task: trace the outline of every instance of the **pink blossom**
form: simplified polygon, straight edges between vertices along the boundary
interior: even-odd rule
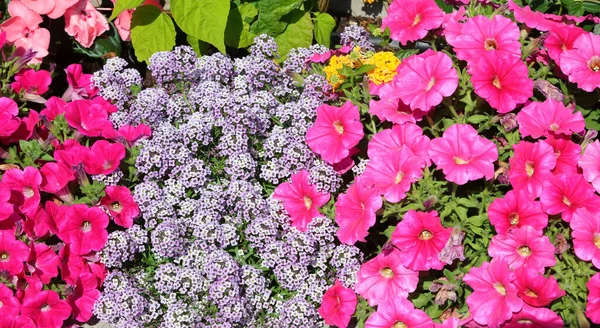
[[[57,19],[61,17],[65,14],[66,10],[70,8],[76,4],[80,0],[55,0],[55,5],[53,9],[48,13],[47,14],[48,17],[52,19]]]
[[[512,20],[501,15],[496,15],[491,18],[479,15],[468,19],[462,26],[460,34],[451,43],[459,59],[465,60],[472,64],[481,58],[487,56],[492,52],[509,57],[520,58],[521,52],[521,43],[519,42],[520,32],[519,28]]]
[[[52,162],[47,162],[40,170],[42,177],[42,181],[40,187],[42,191],[50,193],[57,193],[66,188],[69,182],[75,180],[75,176],[73,170],[67,166],[63,164],[59,164]]]
[[[26,69],[15,76],[15,82],[11,83],[11,87],[15,93],[19,93],[23,91],[30,94],[40,95],[43,94],[49,90],[49,86],[52,80],[49,72],[44,70],[40,70]]]
[[[584,178],[593,185],[596,191],[600,193],[600,141],[597,140],[589,144],[588,144],[583,155],[581,157],[578,162],[578,166],[582,168]]]
[[[596,268],[600,268],[600,211],[590,211],[584,207],[574,211],[570,224],[572,231],[571,235],[573,239],[574,250],[577,257],[585,261],[592,261],[592,263]]]
[[[97,37],[109,30],[109,26],[105,17],[99,12],[95,8],[89,0],[81,0],[65,11],[65,30],[69,35],[74,37],[83,47],[89,48]]]
[[[547,143],[553,148],[556,159],[556,165],[553,171],[555,175],[564,173],[573,174],[578,173],[577,163],[581,157],[581,146],[571,141],[569,137],[558,137],[550,136],[541,142]]]
[[[543,102],[533,102],[524,107],[517,115],[517,120],[519,124],[519,130],[523,137],[528,136],[535,138],[540,138],[541,136],[558,135],[569,135],[582,132],[585,128],[585,122],[581,112],[574,112],[570,109],[566,107],[560,102],[553,99],[548,99]]]
[[[516,278],[514,282],[519,290],[519,296],[527,303],[532,306],[539,307],[547,306],[548,305],[555,300],[562,297],[566,294],[565,291],[561,290],[556,279],[552,276],[547,277],[533,270],[523,268],[516,271]]]
[[[98,251],[102,249],[108,239],[108,233],[106,229],[108,225],[109,221],[108,217],[104,211],[96,207],[88,208],[87,205],[78,204],[72,206],[72,215],[68,216],[58,227],[61,232],[64,241],[70,244],[72,251],[79,255],[84,255],[92,251]]]
[[[589,291],[587,301],[585,314],[592,322],[596,324],[600,324],[600,273],[595,273],[590,279],[587,284],[587,288]]]
[[[50,33],[47,29],[38,27],[43,20],[40,15],[36,13],[19,1],[10,1],[8,7],[8,11],[11,17],[0,25],[0,29],[6,33],[6,39],[10,42],[14,44],[17,49],[17,53],[24,53],[30,49],[36,52],[35,59],[29,63],[36,63],[40,62],[42,58],[48,55],[48,49],[50,41]]]
[[[364,327],[367,328],[386,328],[397,327],[424,328],[433,327],[433,321],[426,313],[421,310],[415,308],[413,304],[407,299],[400,297],[394,297],[384,302],[383,302],[378,306],[377,311],[370,315],[366,321]]]
[[[17,298],[14,296],[13,291],[4,284],[0,282],[0,304],[3,304],[0,308],[0,317],[13,317],[19,315],[21,305]]]
[[[151,135],[151,131],[150,127],[144,124],[140,124],[136,126],[126,125],[122,126],[118,129],[117,134],[120,137],[124,138],[127,142],[128,146],[131,147],[138,141],[140,140],[149,138]]]
[[[401,260],[403,265],[412,270],[419,271],[425,271],[431,269],[441,270],[446,264],[438,259],[438,255],[445,246],[451,234],[452,228],[444,228],[436,211],[426,212],[418,212],[413,210],[409,210],[397,225],[391,237],[392,243],[401,250]]]
[[[336,234],[339,240],[343,243],[352,245],[357,241],[361,241],[366,242],[365,238],[368,234],[368,229],[375,224],[376,218],[376,213],[382,206],[382,201],[381,197],[376,189],[365,186],[362,177],[357,177],[356,181],[349,187],[345,194],[340,194],[335,204],[335,218],[336,222],[340,227]]]
[[[510,166],[509,177],[510,182],[514,189],[522,189],[532,199],[539,197],[542,192],[542,185],[545,180],[552,175],[552,171],[556,164],[556,159],[552,147],[546,143],[539,141],[535,143],[521,141],[513,146],[514,152],[514,156],[510,158],[509,162]]]
[[[402,101],[414,110],[428,111],[429,109],[438,105],[442,102],[443,98],[452,95],[458,86],[458,75],[450,57],[444,53],[428,50],[425,53],[411,57],[403,62],[398,68],[399,71],[392,83],[396,84],[396,90]]]
[[[46,102],[46,108],[40,112],[41,115],[46,117],[49,121],[53,121],[57,116],[66,112],[67,104],[63,99],[55,96],[51,96]]]
[[[451,13],[445,15],[444,21],[442,24],[443,31],[442,33],[448,43],[452,45],[458,36],[461,35],[461,31],[463,23],[466,19],[465,15],[466,11],[465,7],[461,6],[458,10],[456,10]]]
[[[506,260],[511,269],[523,268],[543,273],[545,268],[556,264],[556,260],[554,256],[554,247],[548,237],[542,235],[543,230],[538,230],[530,226],[525,225],[521,227],[511,229],[505,234],[497,235],[492,238],[488,250],[491,257],[496,258],[500,258]]]
[[[592,186],[579,174],[560,174],[546,179],[543,184],[543,191],[540,198],[541,205],[545,212],[551,215],[561,214],[564,221],[570,222],[573,214],[577,209],[583,207],[591,211],[600,211],[600,197],[597,196]]]
[[[395,83],[387,83],[382,85],[379,91],[379,96],[380,100],[370,100],[369,107],[369,112],[373,115],[377,116],[381,121],[387,121],[398,124],[410,123],[414,123],[421,120],[421,119],[426,113],[426,111],[418,110],[412,110],[409,105],[406,104],[400,99],[398,89]]]
[[[363,127],[360,121],[360,114],[357,106],[348,101],[341,107],[337,107],[324,104],[317,108],[317,116],[314,125],[307,130],[306,135],[306,141],[308,145],[313,151],[321,156],[323,160],[331,164],[337,163],[349,155],[349,150],[358,144],[363,137]]]
[[[67,109],[65,115],[65,117],[69,125],[74,128],[80,133],[89,137],[96,137],[101,135],[108,130],[114,130],[112,124],[108,119],[108,113],[106,109],[99,105],[95,104],[87,100],[76,100],[67,104]]]
[[[495,109],[500,113],[507,113],[515,109],[517,105],[526,102],[529,98],[533,96],[533,82],[528,76],[528,69],[524,62],[517,56],[510,56],[491,51],[488,55],[481,57],[476,61],[469,65],[469,72],[472,76],[471,80],[476,94],[483,98]]]
[[[429,158],[428,151],[430,139],[426,136],[423,135],[423,131],[418,125],[410,123],[395,125],[390,129],[386,129],[375,134],[369,142],[367,151],[369,159],[385,156],[391,152],[400,152],[403,147],[408,147],[418,158],[424,158],[428,165],[430,161]]]
[[[401,264],[402,260],[402,253],[395,248],[390,251],[383,252],[362,265],[357,274],[357,281],[355,285],[355,291],[364,298],[368,300],[369,305],[373,306],[394,298],[395,296],[407,297],[409,293],[415,290],[419,281],[419,273],[406,268]]]
[[[119,166],[126,153],[125,147],[121,144],[117,143],[111,143],[105,140],[99,140],[92,145],[91,149],[83,152],[82,160],[83,162],[85,171],[89,174],[93,175],[102,174],[107,175],[115,171]]]
[[[62,327],[64,321],[71,316],[71,308],[67,302],[63,300],[60,300],[59,296],[54,290],[45,290],[24,299],[22,306],[22,315],[30,317],[36,323],[38,327],[57,328]]]
[[[416,41],[426,36],[429,31],[438,28],[444,20],[444,13],[436,4],[434,0],[408,0],[398,1],[392,2],[388,9],[388,15],[382,20],[382,29],[389,28],[391,38],[399,41],[402,45],[406,45],[410,41]]]
[[[321,316],[325,321],[325,324],[342,328],[348,327],[350,321],[355,311],[357,303],[357,299],[356,295],[352,289],[344,287],[337,279],[335,284],[326,291],[318,311]]]
[[[22,140],[29,140],[32,136],[37,124],[39,123],[39,114],[34,110],[29,110],[29,117],[21,117],[20,124],[16,131],[14,131],[8,139],[4,139],[3,141],[5,144],[18,143]]]
[[[577,38],[587,32],[579,27],[561,24],[560,27],[556,27],[551,29],[549,35],[544,41],[544,46],[546,47],[548,55],[560,66],[560,57],[562,53],[566,50],[570,50],[574,49],[574,44]]]
[[[27,245],[21,241],[16,239],[12,231],[8,230],[0,231],[0,270],[5,270],[12,275],[19,275],[23,270],[23,264],[27,259],[29,252]]]
[[[600,36],[587,32],[579,36],[573,44],[573,49],[564,51],[560,56],[560,68],[568,77],[569,81],[578,85],[578,87],[586,91],[591,92],[600,86],[600,47],[597,45],[600,44]]]
[[[61,248],[59,252],[59,256],[61,260],[61,278],[70,285],[75,286],[78,278],[83,273],[93,273],[84,258],[72,252],[69,244],[66,244],[65,247]]]
[[[464,276],[463,281],[473,288],[474,292],[467,297],[466,301],[469,307],[469,310],[475,322],[481,325],[487,325],[490,327],[496,327],[508,320],[513,316],[513,312],[517,312],[521,310],[524,302],[517,296],[518,290],[514,283],[515,277],[515,273],[509,269],[508,264],[500,258],[496,258],[489,262],[485,262],[479,267],[474,267]]]
[[[15,317],[2,317],[0,320],[1,325],[2,323],[2,327],[9,328],[37,328],[37,327],[34,321],[29,317],[21,315],[19,315]]]
[[[529,199],[528,195],[524,195],[519,189],[509,191],[503,198],[497,198],[489,205],[488,212],[489,219],[498,234],[504,234],[511,229],[526,226],[530,226],[537,230],[541,230],[548,225],[548,217],[543,211],[540,202]]]
[[[561,328],[565,326],[561,317],[553,311],[547,308],[541,308],[533,307],[527,304],[523,304],[523,308],[518,312],[514,314],[511,320],[505,323],[502,327],[505,328],[518,328],[522,327],[541,328]]]
[[[40,202],[40,196],[39,187],[42,182],[42,177],[39,171],[35,167],[28,166],[24,170],[16,169],[10,169],[5,172],[2,178],[2,183],[6,185],[12,192],[12,196],[15,204],[18,204],[20,210],[23,213],[31,215],[35,213]]]
[[[67,75],[67,81],[69,85],[69,90],[65,93],[70,94],[71,99],[75,100],[94,97],[98,92],[98,88],[92,85],[91,80],[92,74],[83,74],[83,68],[81,64],[70,64],[65,71]]]
[[[58,0],[19,0],[30,9],[36,12],[37,14],[42,15],[48,14],[55,6],[55,2]]]
[[[107,195],[100,200],[100,205],[106,206],[115,222],[118,225],[125,228],[129,228],[133,225],[133,221],[139,214],[139,209],[132,196],[129,188],[122,186],[108,186],[105,191]]]
[[[18,117],[19,111],[18,105],[13,99],[6,97],[0,97],[0,137],[7,137],[14,133],[19,127],[20,121]]]
[[[30,247],[29,245],[30,251],[26,266],[27,270],[30,274],[38,277],[45,284],[50,283],[51,278],[58,276],[58,268],[60,264],[60,260],[54,250],[42,243],[37,243],[31,242]]]
[[[330,195],[327,193],[322,193],[318,192],[316,186],[309,183],[309,171],[303,170],[291,176],[291,182],[286,182],[279,185],[274,191],[273,198],[283,200],[285,209],[292,220],[292,225],[302,231],[306,231],[308,225],[315,217],[320,216],[318,209],[330,200]]]
[[[426,163],[422,158],[416,157],[408,147],[403,147],[400,152],[391,152],[386,156],[373,159],[368,163],[363,174],[365,184],[375,186],[387,201],[395,203],[405,198],[413,182],[416,182],[422,175],[422,171]]]
[[[32,240],[36,240],[40,238],[45,236],[48,232],[48,227],[43,225],[49,221],[50,221],[49,217],[42,206],[38,206],[35,214],[26,216],[25,220],[21,226],[28,237]]]
[[[476,180],[484,177],[488,180],[494,178],[494,163],[498,158],[498,153],[496,145],[488,139],[479,136],[477,132],[472,126],[465,124],[454,124],[444,131],[443,137],[431,140],[429,147],[429,155],[432,161],[437,165],[438,169],[442,169],[445,175],[447,180],[462,185],[469,181]]]
[[[10,189],[3,183],[0,182],[0,221],[4,220],[8,218],[14,213],[14,209],[12,204],[10,203],[11,193]]]
[[[80,322],[87,322],[93,315],[92,311],[96,300],[100,297],[101,293],[98,289],[98,280],[96,276],[90,273],[81,273],[77,279],[74,292],[67,298],[73,310],[73,317]]]
[[[116,28],[120,36],[123,41],[131,41],[130,35],[131,31],[131,21],[133,14],[134,10],[123,10],[117,17],[114,22]],[[113,2],[116,0],[112,0]]]

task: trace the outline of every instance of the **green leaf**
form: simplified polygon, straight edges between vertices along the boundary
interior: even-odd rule
[[[302,4],[303,0],[262,0],[255,2],[259,13],[258,20],[251,26],[251,32],[257,35],[265,33],[272,36],[276,36],[284,32],[287,26],[286,22],[280,21],[283,17],[291,12]]]
[[[583,7],[586,12],[593,13],[600,13],[600,1],[596,0],[584,0],[583,3]]]
[[[193,49],[198,56],[200,56],[208,54],[210,45],[209,44],[190,35],[186,35],[186,39],[188,43]]]
[[[363,65],[355,71],[355,74],[358,75],[364,74],[369,72],[375,68],[377,66],[373,65]]]
[[[175,38],[176,34],[174,25],[172,19],[158,8],[152,5],[145,5],[136,9],[133,15],[132,20],[131,37],[136,56],[139,61],[148,61],[151,55],[160,51],[170,51],[175,45]]]
[[[279,52],[281,56],[281,60],[284,60],[287,55],[292,48],[303,47],[308,47],[312,44],[313,36],[313,24],[309,13],[307,12],[298,11],[284,32],[275,38],[276,41],[279,47]]]
[[[314,21],[314,33],[315,39],[318,43],[330,48],[331,34],[334,29],[336,25],[335,19],[330,15],[326,13],[316,13]]]
[[[109,19],[111,21],[116,18],[119,14],[125,10],[129,9],[133,9],[136,8],[143,3],[144,0],[116,0],[113,11]]]
[[[454,8],[443,0],[435,0],[436,4],[446,13],[452,13],[453,9]]]
[[[186,33],[198,39],[211,44],[224,54],[226,50],[224,40],[228,17],[230,9],[230,0],[171,0],[170,7],[173,17],[178,26]]]
[[[225,33],[225,44],[231,47],[240,48],[245,48],[251,45],[255,36],[257,36],[250,31],[250,23],[258,16],[258,11],[255,6],[250,3],[244,3],[233,8],[230,10]]]
[[[485,115],[471,115],[473,116],[469,116],[467,120],[470,124],[471,123],[477,124],[488,120],[489,118],[489,116]]]

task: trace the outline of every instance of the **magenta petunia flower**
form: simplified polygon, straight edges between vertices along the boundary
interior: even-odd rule
[[[309,171],[303,170],[291,176],[291,182],[286,182],[279,185],[274,191],[273,198],[283,201],[285,209],[292,220],[292,225],[302,231],[306,231],[308,224],[316,217],[320,215],[318,209],[329,201],[330,197],[329,193],[322,193],[318,192],[316,186],[309,184]]]
[[[392,243],[401,250],[401,256],[402,264],[409,269],[417,271],[425,271],[431,269],[441,270],[446,264],[438,259],[438,255],[445,246],[451,234],[452,228],[444,228],[436,211],[426,212],[418,212],[410,209],[403,217],[402,221],[398,223],[391,237]]]
[[[574,43],[572,50],[565,50],[560,56],[560,69],[567,75],[570,82],[576,83],[578,87],[586,91],[591,92],[595,89],[600,87],[600,35],[596,35],[590,32],[588,32],[579,36]]]
[[[570,224],[572,231],[571,235],[573,239],[574,250],[577,257],[585,261],[592,261],[592,263],[595,267],[600,269],[600,212],[596,211],[592,212],[584,208],[580,208],[574,212]]]
[[[129,228],[133,225],[133,221],[139,214],[139,208],[132,196],[129,188],[122,186],[109,186],[105,188],[106,196],[101,199],[100,205],[106,206],[115,223],[120,226],[125,228]]]
[[[127,125],[121,126],[117,131],[117,136],[124,138],[127,142],[128,146],[131,147],[139,140],[146,139],[150,137],[152,133],[150,127],[144,124],[140,124],[136,126]]]
[[[7,137],[12,135],[19,127],[21,123],[20,119],[17,117],[19,112],[17,103],[13,99],[5,97],[0,97],[0,137]]]
[[[400,98],[396,87],[394,83],[386,83],[379,89],[379,96],[380,100],[371,100],[369,104],[369,112],[373,115],[377,116],[381,121],[387,121],[398,124],[410,123],[414,123],[421,120],[426,113],[426,111],[416,110],[412,110],[409,105],[405,104]]]
[[[587,300],[586,309],[585,315],[595,324],[600,324],[600,273],[595,273],[590,279],[587,283],[587,288],[589,291]]]
[[[66,191],[65,189],[69,182],[75,180],[75,174],[73,170],[69,167],[63,164],[58,164],[54,162],[49,162],[44,164],[40,170],[42,177],[42,181],[40,187],[42,191],[50,193],[55,193],[68,192],[68,187]]]
[[[556,164],[556,158],[552,147],[546,143],[540,141],[533,143],[522,141],[513,146],[514,154],[509,161],[510,166],[509,175],[510,182],[514,189],[520,189],[532,199],[539,197],[542,192],[542,185],[545,180],[552,175],[552,171]]]
[[[92,103],[91,101],[82,99],[69,102],[65,113],[65,117],[69,125],[83,135],[90,137],[97,137],[108,131],[113,131],[114,129],[112,123],[108,119],[108,111],[100,105]]]
[[[314,124],[306,131],[306,141],[308,145],[313,151],[321,156],[323,160],[331,164],[337,163],[349,155],[349,150],[358,144],[364,135],[362,123],[360,121],[360,114],[357,106],[353,105],[351,101],[347,101],[342,107],[331,106],[326,104],[322,105],[317,108],[317,116]]]
[[[12,204],[10,203],[11,193],[10,189],[4,184],[5,183],[0,182],[0,221],[4,220],[8,218],[14,213],[14,209]]]
[[[597,140],[587,145],[584,153],[581,157],[578,162],[578,166],[582,168],[584,178],[593,185],[596,191],[600,193],[600,141]]]
[[[581,146],[571,141],[570,137],[562,136],[559,137],[549,136],[542,142],[548,143],[553,148],[556,159],[556,166],[552,172],[556,175],[565,173],[568,174],[577,174],[578,170],[577,165],[581,156]]]
[[[391,129],[386,129],[375,134],[369,142],[367,151],[369,159],[372,159],[386,155],[393,151],[400,152],[403,147],[408,147],[416,156],[424,159],[429,163],[428,147],[430,140],[428,137],[423,135],[423,131],[418,125],[410,123],[394,125]]]
[[[521,54],[520,31],[518,27],[512,20],[501,15],[496,15],[491,18],[479,15],[469,19],[463,24],[459,35],[449,43],[453,46],[455,53],[459,59],[468,61],[471,65],[479,59],[486,56],[491,52],[519,58]]]
[[[442,169],[445,175],[447,180],[462,185],[469,181],[476,180],[484,177],[488,180],[494,178],[494,163],[498,158],[498,153],[496,145],[491,141],[478,135],[477,131],[472,126],[465,124],[454,124],[443,133],[443,137],[431,140],[429,147],[429,155],[432,161],[437,165],[438,169]]]
[[[3,304],[0,308],[0,317],[14,317],[19,314],[21,305],[18,299],[13,295],[13,290],[8,287],[4,284],[0,282],[0,304]]]
[[[526,106],[518,113],[516,118],[519,124],[519,130],[523,137],[530,136],[537,139],[543,136],[558,135],[569,135],[582,132],[585,128],[585,122],[581,112],[574,112],[565,106],[560,102],[550,98],[543,102],[533,102]]]
[[[108,233],[106,229],[109,223],[109,219],[106,213],[101,209],[97,207],[88,208],[87,205],[79,204],[71,206],[72,212],[70,216],[59,225],[59,229],[64,241],[71,245],[71,251],[79,255],[83,255],[87,254],[91,251],[98,251],[102,249],[108,239]]]
[[[543,231],[526,225],[521,227],[511,229],[507,233],[494,236],[491,241],[488,250],[489,255],[494,258],[501,258],[505,260],[511,269],[515,269],[522,268],[538,272],[543,273],[545,268],[556,264],[556,260],[554,256],[554,247],[547,236],[542,235]]]
[[[573,214],[577,209],[583,207],[591,211],[600,211],[600,197],[597,196],[593,187],[579,174],[562,174],[549,177],[543,182],[543,189],[540,199],[541,205],[545,212],[551,215],[561,214],[561,216],[566,222],[570,222]]]
[[[24,69],[15,76],[15,82],[11,82],[11,87],[15,93],[25,92],[31,94],[40,95],[48,91],[52,80],[50,72],[44,70]]]
[[[495,327],[512,318],[513,312],[522,310],[523,302],[517,294],[518,290],[514,284],[515,274],[503,259],[497,258],[489,262],[485,262],[479,267],[472,267],[462,280],[475,290],[466,299],[471,315],[476,323],[491,327]]]
[[[551,28],[547,38],[544,41],[544,45],[550,58],[556,62],[556,64],[560,66],[560,57],[562,53],[566,50],[570,50],[574,49],[574,44],[578,37],[587,32],[583,29],[576,26],[561,24],[560,23],[560,27]]]
[[[469,65],[468,71],[472,76],[471,80],[476,94],[483,98],[495,109],[500,113],[507,113],[515,109],[518,104],[525,103],[529,98],[533,96],[533,82],[528,76],[528,69],[524,62],[518,57],[500,54],[492,52]]]
[[[452,95],[458,86],[458,75],[450,57],[442,52],[435,52],[431,49],[422,54],[413,56],[405,60],[398,68],[398,73],[393,82],[400,98],[402,102],[409,105],[411,109],[415,110],[428,111],[442,102],[443,98]]]
[[[24,268],[23,264],[27,259],[29,252],[27,245],[21,241],[16,239],[12,230],[2,230],[0,233],[0,270],[5,270],[12,275],[17,275],[21,273]]]
[[[416,157],[408,147],[403,147],[400,152],[390,152],[388,156],[371,159],[367,165],[363,175],[364,183],[370,186],[375,186],[387,201],[394,203],[398,202],[406,197],[406,193],[410,190],[412,183],[417,181],[422,175],[422,171],[425,165],[425,161],[422,158]]]
[[[488,206],[488,214],[490,222],[494,227],[498,234],[503,234],[511,229],[521,227],[526,225],[531,226],[537,230],[541,230],[547,226],[548,222],[548,217],[543,211],[539,202],[529,199],[528,195],[523,195],[519,189],[510,191],[502,198],[497,198]]]
[[[319,313],[327,325],[341,327],[339,328],[344,328],[348,327],[350,321],[355,311],[357,303],[357,296],[351,288],[347,288],[342,285],[339,280],[336,280],[335,284],[326,291],[324,295],[320,306],[318,310]]]
[[[374,225],[376,220],[376,213],[382,206],[382,199],[377,189],[365,186],[362,177],[358,177],[348,189],[345,194],[340,194],[335,204],[335,218],[336,222],[340,227],[336,234],[340,242],[352,245],[357,241],[361,241],[366,242],[365,238],[368,234],[368,229]]]
[[[94,143],[90,149],[82,152],[82,163],[83,161],[85,171],[89,174],[95,175],[100,174],[107,175],[115,171],[119,167],[121,160],[126,156],[126,149],[122,144],[116,143],[111,143],[105,140],[99,140]]]
[[[514,283],[519,290],[519,296],[527,303],[532,306],[539,307],[547,306],[548,305],[555,300],[566,295],[565,291],[561,290],[556,280],[552,275],[547,278],[542,274],[525,268],[515,270],[516,278]]]
[[[401,1],[397,0],[392,2],[387,11],[387,15],[382,22],[382,29],[390,28],[390,37],[395,40],[399,41],[402,45],[406,45],[410,41],[416,41],[426,36],[428,31],[439,28],[444,19],[444,13],[437,5],[434,0],[405,0]]]
[[[543,308],[533,307],[527,304],[523,304],[523,308],[518,312],[513,314],[513,316],[511,320],[502,325],[503,328],[519,328],[523,327],[540,328],[561,328],[565,326],[561,317],[553,311],[547,308]]]
[[[29,246],[30,250],[29,256],[26,263],[26,269],[30,274],[38,277],[44,284],[48,284],[52,278],[58,276],[58,268],[60,265],[60,260],[55,251],[43,243],[36,243],[32,242]]]
[[[71,314],[71,308],[67,302],[68,301],[61,300],[56,292],[52,290],[45,290],[25,298],[22,305],[22,315],[30,317],[36,323],[38,327],[57,328],[62,327],[63,323]]]
[[[57,148],[54,153],[54,156],[58,164],[63,164],[71,168],[77,167],[82,161],[83,156],[89,149],[79,144],[76,140],[72,139],[67,139],[64,143]]]
[[[29,317],[21,315],[17,315],[19,316],[11,317],[4,317],[0,318],[0,322],[2,326],[2,327],[11,328],[37,328],[37,327],[34,321]]]
[[[364,328],[386,328],[401,327],[420,328],[433,327],[433,321],[426,313],[421,310],[415,308],[413,304],[407,299],[400,297],[394,297],[378,305],[377,311],[371,314],[365,323]]]
[[[87,322],[92,317],[94,304],[101,294],[98,289],[98,278],[94,275],[90,273],[81,273],[77,279],[74,291],[67,299],[73,310],[73,317],[80,322]]]
[[[38,169],[31,166],[29,166],[22,170],[16,168],[7,170],[2,177],[2,183],[6,185],[12,192],[12,198],[19,207],[22,213],[29,215],[34,215],[40,202],[40,196],[39,187],[42,181],[42,177]]]
[[[56,96],[52,96],[47,100],[45,104],[46,108],[40,111],[40,115],[44,117],[45,116],[49,121],[53,121],[57,116],[66,112],[67,103],[63,99]]]
[[[357,274],[357,281],[354,288],[356,292],[364,298],[368,300],[369,305],[373,306],[394,298],[398,296],[407,297],[409,293],[415,290],[419,281],[418,272],[408,269],[401,264],[403,256],[400,251],[394,248],[390,251],[385,251],[363,264]]]

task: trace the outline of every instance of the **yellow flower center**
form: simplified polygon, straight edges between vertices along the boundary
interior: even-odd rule
[[[307,210],[309,210],[311,208],[312,204],[312,199],[307,196],[304,196],[304,203]]]
[[[517,225],[519,222],[519,217],[518,213],[515,212],[509,215],[509,221],[511,225]]]
[[[333,124],[335,129],[339,134],[343,134],[344,132],[344,127],[341,121],[335,121]]]
[[[453,157],[454,162],[459,165],[469,164],[468,163],[470,162],[467,160],[463,160],[462,158],[458,157],[454,156],[456,157]]]
[[[532,253],[531,249],[527,246],[520,246],[517,251],[519,255],[527,257],[531,255]]]
[[[497,49],[497,43],[495,39],[493,38],[487,38],[484,43],[484,45],[485,49],[489,51],[489,50],[493,50]]]
[[[594,240],[593,238],[594,244],[598,249],[600,249],[600,234],[594,234]]]
[[[398,172],[398,174],[396,176],[395,180],[395,184],[398,184],[403,180],[404,174],[403,172]]]
[[[532,177],[534,173],[534,163],[530,161],[527,161],[525,167],[527,176],[530,177]]]
[[[554,131],[557,131],[560,127],[557,123],[553,123],[550,125],[550,129]]]
[[[500,82],[499,78],[498,76],[494,76],[494,78],[492,82],[492,83],[497,89],[501,89],[502,88]]]
[[[571,205],[571,203],[569,199],[565,196],[563,196],[562,202],[566,205],[570,207]]]
[[[387,267],[380,269],[380,273],[383,277],[387,278],[391,278],[394,277],[394,273],[392,269],[388,267]]]
[[[597,56],[593,56],[588,62],[588,67],[594,72],[599,72],[600,70],[600,57],[596,55]]]
[[[30,198],[34,196],[34,194],[35,194],[33,189],[29,187],[25,187],[24,189],[23,187],[23,194],[26,198]]]
[[[506,290],[504,286],[499,282],[498,282],[494,284],[494,288],[498,291],[497,292],[504,296],[506,295]]]
[[[402,322],[399,321],[395,323],[393,327],[394,328],[407,328],[408,326]]]
[[[421,14],[417,14],[414,19],[412,26],[414,26],[418,24],[421,20],[422,19]]]
[[[432,78],[428,84],[426,90],[428,91],[435,85],[436,81],[435,77],[432,77]]]
[[[530,297],[535,297],[537,298],[538,296],[535,292],[528,288],[527,288],[524,294]]]
[[[421,240],[429,240],[433,238],[433,234],[429,231],[428,230],[424,230],[419,234],[418,238]]]

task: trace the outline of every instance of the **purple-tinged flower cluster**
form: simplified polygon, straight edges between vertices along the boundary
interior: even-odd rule
[[[356,47],[360,47],[361,51],[374,51],[373,43],[369,39],[369,32],[364,28],[358,25],[347,25],[340,36],[341,38],[340,43],[345,46],[349,46],[352,48]]]

